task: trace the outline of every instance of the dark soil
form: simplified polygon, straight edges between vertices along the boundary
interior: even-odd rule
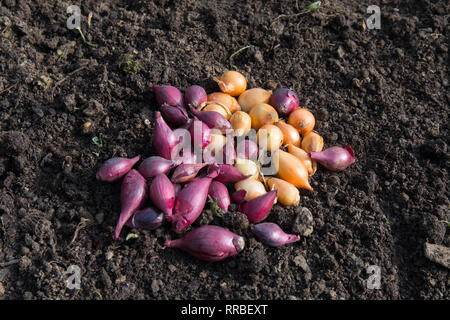
[[[94,47],[84,43],[78,31],[66,29],[68,1],[0,0],[0,299],[189,299],[449,299],[449,270],[424,258],[424,242],[450,246],[450,237],[445,221],[449,221],[449,130],[448,107],[450,100],[448,46],[449,1],[323,1],[320,10],[296,16],[311,1],[117,1],[82,1],[82,30]],[[247,76],[249,87],[292,87],[300,96],[302,105],[311,109],[317,117],[317,129],[324,137],[326,147],[346,143],[354,148],[358,161],[343,173],[331,173],[321,168],[312,180],[314,192],[302,192],[302,203],[295,209],[276,205],[267,220],[277,222],[287,231],[305,231],[309,222],[315,230],[295,244],[277,248],[266,247],[252,237],[246,220],[236,211],[221,219],[205,213],[195,225],[211,223],[225,226],[247,238],[247,247],[239,256],[216,263],[203,263],[176,249],[163,249],[164,239],[177,237],[167,227],[153,232],[141,232],[138,239],[114,243],[111,235],[119,214],[120,183],[106,185],[95,180],[96,169],[108,158],[115,156],[153,155],[151,140],[153,118],[157,100],[149,90],[149,84],[170,84],[183,89],[192,84],[202,85],[210,92],[218,90],[211,78],[230,68],[229,55],[248,44],[253,46],[237,55],[232,62]],[[363,30],[361,21],[369,16],[365,8],[375,2],[381,7],[381,30]],[[66,288],[67,269],[71,264],[81,267],[81,290]],[[367,265],[381,267],[381,289],[367,289]],[[314,222],[308,221],[304,208],[310,209]],[[89,12],[94,12],[90,28],[86,23]],[[83,128],[84,122],[91,122],[90,128]],[[91,138],[101,137],[96,145]]]

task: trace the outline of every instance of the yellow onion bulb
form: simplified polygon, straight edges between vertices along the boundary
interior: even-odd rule
[[[311,132],[309,133],[303,137],[301,145],[302,149],[308,153],[311,152],[321,152],[323,149],[323,139],[320,135],[315,132]]]
[[[297,108],[289,114],[288,123],[298,130],[300,134],[305,135],[312,131],[315,125],[315,119],[313,114],[308,110],[304,108]]]
[[[225,136],[221,134],[211,134],[211,141],[209,145],[205,148],[213,154],[218,154],[218,152],[220,152],[225,145],[227,140]]]
[[[240,136],[245,135],[250,131],[251,127],[251,117],[246,113],[242,111],[237,111],[230,117],[230,122],[236,136]]]
[[[302,149],[290,144],[287,145],[288,152],[296,157],[301,161],[302,161],[305,166],[307,169],[309,174],[312,175],[312,161],[307,152]]]
[[[283,134],[283,145],[291,144],[297,147],[300,147],[301,139],[298,130],[291,125],[286,123],[284,120],[279,120],[275,125],[279,128],[280,128]]]
[[[236,71],[227,71],[219,78],[221,79],[214,78],[214,81],[216,81],[221,91],[228,94],[232,96],[238,96],[246,90],[247,85],[247,81],[245,77],[240,73]]]
[[[207,97],[207,103],[205,104],[214,103],[225,106],[230,112],[231,114],[241,109],[236,99],[228,94],[221,92],[216,92],[209,94]]]
[[[323,149],[323,139],[320,135],[313,131],[303,136],[301,146],[304,151],[308,153],[311,152],[321,152]],[[317,162],[313,160],[312,161],[312,171],[309,175],[314,175],[317,170]]]
[[[293,206],[297,205],[300,201],[300,193],[298,189],[292,184],[288,182],[278,178],[271,177],[264,179],[270,190],[278,189],[277,199],[280,203],[286,206]]]
[[[265,90],[261,88],[253,88],[245,91],[239,96],[238,101],[239,104],[242,110],[248,113],[249,113],[252,108],[257,105],[263,103],[268,103],[273,91],[268,90]]]
[[[274,125],[269,124],[261,127],[258,131],[257,135],[258,143],[259,147],[266,150],[271,152],[276,150],[280,148],[282,144],[283,140],[283,134],[280,128]]]
[[[271,106],[268,104],[263,103],[257,105],[253,107],[249,113],[250,116],[252,121],[252,128],[256,130],[257,130],[264,125],[268,124],[272,124],[278,121],[278,114],[276,110]]]
[[[305,164],[293,155],[287,152],[280,150],[278,150],[274,156],[278,156],[278,161],[274,160],[276,165],[276,168],[278,172],[278,176],[282,179],[292,184],[298,188],[303,188],[311,191],[313,190],[309,183],[309,176]]]
[[[244,200],[247,201],[251,200],[259,196],[263,195],[267,192],[263,183],[258,180],[252,179],[253,178],[249,178],[240,181],[235,184],[235,190],[237,191],[241,190],[245,190],[246,194]]]
[[[253,161],[246,159],[237,158],[234,166],[244,175],[251,179],[258,179],[259,177],[259,168],[257,164]]]

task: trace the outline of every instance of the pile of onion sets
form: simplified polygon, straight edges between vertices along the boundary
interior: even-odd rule
[[[167,85],[152,85],[151,89],[159,105],[159,111],[156,111],[152,142],[155,155],[145,159],[136,166],[142,157],[126,158],[113,158],[106,161],[97,172],[97,180],[113,182],[123,178],[121,189],[121,211],[113,237],[118,240],[124,226],[135,229],[152,230],[160,227],[167,222],[177,234],[183,234],[179,239],[166,241],[165,247],[175,247],[183,250],[195,257],[207,261],[218,261],[237,254],[245,248],[245,241],[243,237],[219,226],[207,225],[192,230],[191,225],[199,218],[207,204],[214,213],[225,215],[233,201],[237,204],[237,211],[246,215],[256,238],[267,245],[275,247],[298,241],[300,236],[285,233],[276,223],[263,222],[269,215],[273,205],[277,202],[285,206],[296,206],[300,201],[300,189],[313,190],[309,181],[318,169],[318,164],[331,171],[343,171],[356,160],[350,146],[333,146],[324,150],[323,138],[314,130],[315,118],[311,111],[300,105],[298,95],[290,88],[279,88],[274,92],[260,88],[247,89],[247,80],[240,72],[227,71],[219,78],[214,78],[220,90],[209,94],[200,86],[194,85],[186,89],[184,94],[177,88]]]

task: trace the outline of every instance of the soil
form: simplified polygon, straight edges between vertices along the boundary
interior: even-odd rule
[[[424,242],[449,246],[449,168],[449,23],[449,1],[375,1],[381,7],[381,29],[363,28],[362,20],[371,16],[366,10],[374,1],[323,1],[319,10],[303,12],[309,1],[152,1],[82,1],[81,29],[92,46],[83,41],[79,32],[66,28],[68,1],[0,0],[0,299],[389,299],[449,299],[449,269],[425,259]],[[139,238],[121,242],[112,241],[112,233],[120,211],[120,183],[104,184],[95,179],[96,171],[105,160],[114,156],[153,155],[151,140],[156,101],[149,84],[170,84],[183,89],[195,83],[203,86],[210,92],[219,90],[211,78],[230,68],[231,62],[245,74],[251,87],[292,87],[317,119],[317,131],[324,137],[325,147],[343,143],[353,147],[358,161],[341,174],[319,169],[312,179],[313,192],[303,192],[300,206],[288,208],[276,204],[268,218],[287,231],[307,234],[297,243],[278,248],[265,247],[252,236],[247,220],[234,210],[222,219],[205,212],[195,226],[211,223],[224,226],[246,238],[246,249],[237,256],[217,263],[200,262],[178,249],[163,249],[164,240],[177,237],[168,227],[139,233]],[[67,270],[72,264],[81,267],[80,290],[66,288]],[[380,267],[381,288],[370,289],[367,266]],[[252,45],[229,61],[230,54],[247,45]],[[87,16],[94,13],[89,27]]]

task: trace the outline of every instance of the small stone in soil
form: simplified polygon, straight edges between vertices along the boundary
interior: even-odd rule
[[[294,259],[294,264],[298,267],[299,267],[305,272],[310,273],[311,271],[308,265],[306,259],[302,256],[304,255],[297,255]]]
[[[428,259],[441,265],[447,268],[448,269],[450,269],[450,248],[444,246],[427,243],[425,243],[425,255]]]
[[[250,256],[249,267],[251,272],[259,272],[268,264],[268,260],[264,250],[260,249],[257,249],[253,251],[253,252]]]
[[[107,251],[109,252],[105,252],[107,253],[105,254],[106,260],[111,260],[114,255],[115,254],[111,251]]]

